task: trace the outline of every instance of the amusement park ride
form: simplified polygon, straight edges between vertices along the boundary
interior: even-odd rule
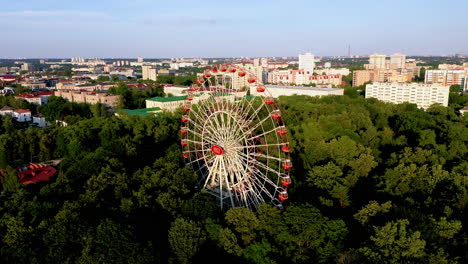
[[[203,74],[199,76],[195,84],[190,88],[183,106],[184,113],[181,121],[181,136],[182,154],[186,161],[200,175],[199,186],[218,198],[221,208],[227,208],[240,206],[255,209],[262,203],[269,202],[282,209],[283,202],[288,199],[288,187],[291,183],[290,172],[292,165],[290,158],[290,149],[285,125],[280,111],[274,99],[261,81],[257,79],[255,75],[241,67],[233,65],[217,65],[205,70]],[[240,84],[248,84],[258,96],[246,95],[245,91],[240,88]]]

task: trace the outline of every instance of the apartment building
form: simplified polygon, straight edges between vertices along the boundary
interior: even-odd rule
[[[375,83],[366,85],[366,98],[375,98],[384,101],[398,104],[400,103],[407,102],[416,104],[418,107],[426,109],[430,106],[435,103],[441,104],[443,106],[448,106],[449,92],[449,86],[446,86],[438,84],[405,83],[404,83]]]
[[[464,77],[468,76],[468,72],[464,70],[426,70],[425,75],[425,83],[430,84],[435,83],[433,84],[438,83],[444,85],[448,85],[461,84],[463,80]]]
[[[82,103],[94,104],[101,103],[106,105],[110,107],[115,107],[118,105],[120,97],[116,95],[108,95],[104,93],[91,92],[85,91],[76,91],[62,90],[54,91],[54,95],[62,97],[71,102]]]

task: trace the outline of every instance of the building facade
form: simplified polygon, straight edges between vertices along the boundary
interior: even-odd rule
[[[82,103],[94,104],[101,103],[113,108],[119,105],[120,97],[116,95],[108,95],[103,93],[80,91],[59,90],[54,92],[54,95],[62,97],[71,102]]]
[[[300,54],[299,57],[299,70],[307,71],[309,72],[313,72],[315,67],[315,59],[313,54],[309,53],[304,53],[306,54]]]
[[[266,87],[273,97],[285,96],[296,95],[319,96],[334,95],[344,95],[344,89],[334,88],[329,88],[309,87],[299,86],[277,85],[266,85]],[[250,89],[250,95],[261,95],[263,94],[256,91],[256,86],[252,86]]]
[[[464,77],[467,76],[466,72],[463,70],[426,70],[425,75],[425,83],[430,84],[435,83],[433,84],[438,83],[444,85],[448,85],[461,84]]]
[[[441,104],[443,106],[448,106],[449,92],[449,86],[446,86],[438,84],[405,83],[374,83],[366,85],[366,98],[375,98],[384,101],[398,104],[407,102],[416,104],[418,107],[426,109],[430,106],[435,103]]]
[[[154,67],[151,65],[143,65],[142,68],[142,78],[145,80],[151,80],[156,81],[158,73],[156,68],[152,68]]]
[[[338,74],[322,75],[314,75],[313,72],[301,70],[274,70],[268,73],[268,83],[275,84],[283,84],[306,85],[314,84],[319,85],[342,85],[342,75]]]

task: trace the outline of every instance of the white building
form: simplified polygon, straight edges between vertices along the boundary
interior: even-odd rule
[[[142,78],[145,80],[151,80],[156,81],[157,79],[157,70],[155,67],[154,69],[152,65],[143,65],[142,68]]]
[[[27,109],[18,109],[13,111],[13,119],[14,117],[17,121],[18,122],[27,122],[32,120],[31,113],[31,111]]]
[[[50,125],[50,123],[46,121],[44,116],[40,115],[36,116],[33,116],[33,125],[35,125],[39,127],[45,127]]]
[[[182,107],[184,103],[187,96],[174,96],[170,97],[156,97],[150,98],[146,100],[146,108],[154,108],[158,107],[163,110],[169,111],[173,111],[180,107]],[[202,94],[198,94],[193,97],[192,103],[197,103],[201,100],[207,99],[209,95],[206,93],[200,93]]]
[[[461,87],[463,91],[464,92],[468,92],[468,75],[462,79]]]
[[[321,75],[324,73],[327,75],[334,75],[339,74],[345,76],[350,74],[350,70],[347,68],[324,68],[322,69],[316,69],[315,68],[314,73]]]
[[[370,55],[369,61],[370,69],[386,69],[386,55],[382,54],[375,53],[375,54]]]
[[[299,57],[299,69],[301,70],[313,72],[314,71],[315,63],[314,55],[310,53],[306,53],[304,54],[300,54]]]
[[[390,56],[390,64],[391,69],[401,69],[405,68],[406,60],[406,55],[401,53],[396,53]]]
[[[166,95],[170,94],[174,96],[181,96],[186,95],[189,88],[188,86],[182,86],[168,85],[164,85],[164,92]]]
[[[299,86],[275,85],[264,85],[273,97],[285,96],[298,95],[317,96],[336,95],[344,95],[344,89],[334,88],[307,87]],[[256,90],[256,86],[251,86],[250,90],[250,94],[255,96],[259,95],[263,95],[263,93],[258,93]]]
[[[431,105],[435,103],[441,104],[443,106],[448,106],[449,92],[449,86],[445,86],[438,84],[405,83],[375,83],[366,85],[366,98],[375,98],[386,102],[397,103],[397,104],[407,102],[417,104],[418,107],[426,109]]]
[[[7,106],[5,106],[0,109],[0,114],[1,116],[5,116],[8,115],[13,116],[13,114],[14,108]]]

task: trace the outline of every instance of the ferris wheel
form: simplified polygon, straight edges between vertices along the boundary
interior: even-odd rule
[[[186,161],[200,176],[198,186],[217,197],[221,208],[226,208],[242,206],[255,210],[262,202],[271,203],[281,208],[284,201],[288,199],[287,187],[291,184],[290,171],[292,165],[289,154],[290,150],[286,128],[282,118],[282,114],[274,99],[257,76],[243,67],[232,65],[217,65],[205,70],[197,79],[196,84],[192,85],[187,94],[183,107],[184,112],[181,122],[181,136],[182,154]],[[248,91],[253,91],[251,96]]]

